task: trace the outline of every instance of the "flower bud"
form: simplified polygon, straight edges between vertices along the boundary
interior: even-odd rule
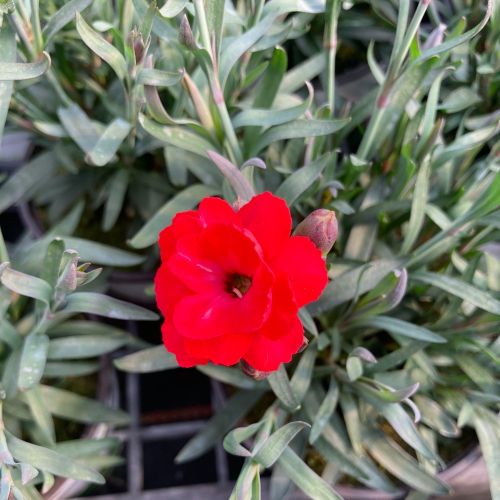
[[[195,39],[188,19],[186,15],[184,14],[181,19],[180,25],[179,36],[179,40],[181,44],[192,50],[197,48],[197,44]]]
[[[293,235],[300,236],[307,236],[316,246],[320,250],[324,257],[331,250],[336,240],[338,232],[338,225],[335,214],[333,211],[325,209],[317,209],[307,216],[296,228]]]
[[[128,38],[128,42],[129,46],[133,49],[135,58],[136,64],[141,64],[143,60],[146,50],[146,45],[143,38],[142,34],[138,31],[134,29],[134,30],[129,33]]]
[[[240,365],[241,369],[246,375],[255,380],[262,380],[266,378],[270,375],[271,372],[260,371],[255,369],[246,362],[244,360],[240,360]]]

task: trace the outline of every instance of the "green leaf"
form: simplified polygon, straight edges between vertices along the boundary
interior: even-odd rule
[[[40,277],[49,284],[53,289],[56,285],[58,280],[61,261],[65,248],[64,241],[59,238],[55,238],[48,245],[46,254],[44,259],[42,272]]]
[[[297,119],[303,115],[309,108],[311,104],[313,96],[313,89],[309,82],[306,83],[309,93],[309,97],[301,104],[289,108],[281,109],[265,109],[253,108],[245,110],[236,115],[232,120],[233,125],[236,130],[241,127],[254,126],[259,126],[266,127],[280,125]]]
[[[241,372],[238,368],[234,368],[209,364],[207,365],[201,365],[197,367],[198,370],[208,376],[227,384],[244,389],[252,389],[256,387],[256,382]]]
[[[312,378],[313,371],[317,353],[317,342],[312,342],[305,350],[301,357],[290,383],[296,400],[300,405],[309,388]]]
[[[191,209],[197,205],[203,198],[216,194],[217,192],[213,187],[205,186],[201,184],[195,184],[190,186],[172,198],[155,213],[151,218],[134,236],[128,243],[134,248],[145,248],[155,243],[161,230],[170,224],[174,216],[179,212]]]
[[[342,497],[335,492],[328,484],[305,464],[294,451],[287,447],[283,452],[278,461],[285,473],[306,495],[317,500],[342,500]]]
[[[500,301],[496,300],[490,293],[483,291],[468,283],[462,280],[441,274],[419,271],[411,275],[412,279],[441,289],[450,294],[460,298],[472,304],[477,307],[493,314],[500,315]]]
[[[346,369],[348,376],[351,381],[354,381],[360,378],[363,374],[363,365],[361,359],[355,356],[350,356],[347,360],[346,365]]]
[[[231,42],[224,49],[220,58],[220,63],[219,76],[222,89],[225,88],[226,81],[233,67],[241,56],[248,50],[264,35],[269,31],[276,17],[274,14],[266,17],[253,27],[248,30],[243,34],[232,38]]]
[[[99,371],[100,365],[98,361],[76,361],[72,360],[67,362],[61,362],[47,361],[44,372],[44,377],[62,378],[71,377],[77,377],[95,373]]]
[[[423,163],[417,174],[415,187],[413,195],[411,213],[407,231],[402,245],[401,252],[403,254],[407,254],[411,249],[417,240],[419,234],[424,224],[429,191],[429,186],[431,171],[431,163],[429,158],[426,158]]]
[[[78,395],[69,391],[46,385],[40,385],[41,393],[47,407],[53,415],[66,419],[78,422],[93,424],[94,423],[107,423],[115,425],[127,424],[129,420],[128,414],[120,410],[110,408],[99,402],[89,398]]]
[[[393,441],[379,434],[374,433],[366,436],[365,445],[373,456],[385,469],[405,483],[417,490],[429,494],[447,495],[450,491],[446,484],[434,476],[420,468],[417,462],[398,445]]]
[[[121,370],[134,373],[147,373],[165,370],[174,368],[178,368],[178,364],[174,355],[166,351],[165,346],[161,345],[142,350],[125,356],[114,361],[116,367]]]
[[[312,304],[308,308],[309,312],[314,316],[331,309],[356,297],[371,290],[388,274],[401,266],[401,261],[394,259],[381,259],[371,263],[370,266],[366,271],[364,266],[360,266],[345,272],[331,281],[326,288],[318,301]]]
[[[61,236],[65,243],[67,248],[75,249],[80,256],[80,260],[91,262],[94,264],[118,267],[128,267],[135,266],[142,263],[146,257],[96,242],[73,237]]]
[[[207,0],[204,2],[206,13],[207,23],[209,34],[214,37],[215,47],[216,53],[218,53],[220,49],[223,25],[224,15],[224,10],[225,0]]]
[[[57,114],[62,124],[69,135],[75,142],[85,153],[89,153],[95,146],[99,140],[100,130],[98,127],[76,103],[72,103],[64,108],[60,107],[57,111]]]
[[[15,62],[16,58],[16,42],[15,33],[9,22],[3,22],[0,28],[0,45],[2,48],[0,55],[0,73],[2,72],[3,64],[7,63],[8,64]],[[0,140],[2,136],[13,89],[13,81],[0,81]]]
[[[120,146],[131,130],[131,125],[126,121],[118,117],[109,124],[100,136],[95,144],[86,156],[86,161],[97,166],[104,166],[114,157]]]
[[[77,292],[70,295],[63,310],[64,313],[85,313],[98,315],[116,319],[133,320],[155,320],[159,317],[155,313],[137,305],[113,298],[100,293],[88,292]]]
[[[215,414],[203,428],[199,433],[186,444],[175,458],[175,463],[183,463],[196,458],[207,452],[211,448],[250,410],[262,395],[262,391],[241,391],[231,397],[224,407]]]
[[[58,162],[55,156],[50,150],[37,156],[20,168],[5,181],[0,188],[0,213],[18,201],[27,193],[47,178],[51,178],[58,165]],[[2,83],[0,83],[0,91],[2,87]]]
[[[185,127],[177,126],[163,126],[147,118],[143,115],[139,115],[139,122],[146,132],[147,132],[157,139],[165,143],[193,153],[203,157],[207,157],[207,151],[214,149],[214,145],[204,138]]]
[[[51,62],[50,55],[44,51],[38,61],[30,63],[0,62],[0,81],[16,81],[33,79],[41,76],[49,69]]]
[[[452,91],[448,95],[443,101],[439,108],[444,110],[448,113],[453,113],[461,111],[471,106],[476,105],[482,101],[481,97],[472,89],[464,86],[465,87],[460,87]]]
[[[414,399],[421,412],[423,424],[424,423],[435,430],[441,435],[445,437],[456,437],[460,436],[460,430],[455,422],[436,401],[423,395],[415,395]]]
[[[114,226],[122,210],[126,194],[129,184],[129,172],[124,169],[119,169],[111,178],[109,182],[109,193],[105,205],[102,225],[103,231],[109,231]]]
[[[250,152],[250,156],[256,156],[263,149],[269,145],[278,141],[288,139],[322,136],[332,134],[338,131],[348,123],[350,119],[328,120],[320,120],[314,119],[308,120],[304,119],[300,119],[285,124],[272,127],[264,132],[252,147]]]
[[[80,12],[89,6],[92,2],[92,0],[70,0],[64,4],[57,12],[50,17],[43,30],[43,34],[46,44],[50,41],[52,37],[60,31],[67,24],[75,19],[76,12]]]
[[[76,13],[76,24],[77,30],[85,44],[102,59],[110,65],[121,81],[122,80],[126,80],[128,73],[127,64],[123,55],[112,45],[108,42],[98,33],[87,24],[79,13]]]
[[[255,194],[255,190],[248,180],[236,166],[224,157],[214,151],[208,151],[208,156],[219,169],[224,176],[228,181],[238,198],[245,202],[249,201]]]
[[[289,70],[285,75],[279,89],[279,93],[292,93],[302,87],[305,81],[311,81],[320,74],[326,67],[326,51],[321,51],[321,52],[313,56]]]
[[[291,441],[300,431],[309,426],[306,422],[296,421],[287,424],[277,430],[263,442],[261,446],[253,455],[254,459],[265,468],[271,467],[280,457]]]
[[[233,430],[224,438],[223,445],[225,450],[229,453],[237,456],[248,457],[252,456],[252,453],[240,444],[254,435],[262,426],[264,422],[258,422],[245,427],[237,428]]]
[[[323,399],[314,419],[309,438],[309,443],[313,445],[322,433],[325,426],[334,412],[338,402],[339,396],[339,388],[335,378],[333,375],[330,377],[329,388],[325,398]]]
[[[300,404],[297,400],[292,387],[285,368],[282,364],[279,369],[271,373],[267,379],[274,393],[287,409],[294,411],[300,407]]]
[[[142,68],[139,72],[137,76],[137,83],[144,85],[154,86],[159,87],[166,87],[173,86],[180,82],[182,78],[182,72],[172,72],[159,70],[151,68]]]
[[[305,191],[319,178],[326,166],[331,160],[332,156],[327,154],[315,161],[297,170],[287,178],[285,180],[278,188],[275,194],[284,199],[290,207],[294,204]]]
[[[482,453],[486,463],[490,484],[490,488],[492,499],[500,498],[500,428],[497,415],[481,407],[475,407],[473,414],[473,422],[480,444]]]
[[[129,339],[123,335],[112,337],[104,337],[97,335],[87,335],[83,336],[79,335],[77,336],[57,338],[50,341],[47,358],[51,360],[76,359],[86,358],[99,356],[110,352],[121,347],[129,342]]]
[[[22,391],[29,390],[39,383],[43,375],[46,362],[49,341],[48,336],[34,332],[28,335],[23,344],[19,365],[18,388]]]
[[[3,285],[10,290],[24,296],[33,298],[41,301],[48,305],[50,303],[52,296],[52,287],[45,281],[39,278],[11,269],[8,265],[4,265],[4,267],[0,269],[0,280]]]
[[[23,395],[29,407],[32,417],[42,432],[49,445],[55,444],[56,437],[55,436],[55,429],[53,420],[49,410],[42,398],[39,387],[35,386],[30,390],[26,391]]]
[[[436,343],[444,343],[448,342],[445,338],[421,326],[402,320],[387,316],[377,316],[354,320],[350,325],[354,327],[370,327],[385,330],[391,333],[421,341]]]
[[[104,477],[96,471],[80,464],[76,461],[66,456],[51,450],[23,441],[22,441],[7,431],[5,432],[9,449],[17,460],[23,462],[27,463],[40,470],[59,476],[101,484],[105,483]]]

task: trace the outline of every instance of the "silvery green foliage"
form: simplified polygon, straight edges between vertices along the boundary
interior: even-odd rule
[[[55,477],[62,477],[102,484],[104,479],[97,469],[119,463],[119,458],[112,455],[120,443],[111,438],[60,440],[60,430],[55,422],[55,418],[86,424],[105,423],[111,425],[122,425],[128,421],[128,416],[120,410],[114,410],[91,398],[78,394],[84,380],[94,388],[100,366],[99,357],[134,341],[127,332],[115,327],[93,321],[81,314],[86,313],[121,319],[155,319],[154,314],[137,306],[123,302],[101,294],[83,290],[99,276],[101,268],[90,270],[88,263],[79,263],[79,254],[74,250],[66,249],[63,239],[53,239],[47,246],[43,262],[38,268],[35,276],[12,268],[2,239],[1,246],[0,289],[0,472],[2,493],[5,497],[30,498],[37,496],[37,491],[47,492],[53,486]]]
[[[6,113],[14,78],[43,75],[16,87],[7,126],[28,125],[44,150],[0,188],[1,209],[26,196],[45,209],[52,233],[62,235],[69,246],[97,262],[136,265],[140,256],[72,237],[84,212],[102,217],[103,230],[120,227],[113,244],[129,243],[135,249],[153,248],[158,232],[178,211],[192,208],[205,196],[219,193],[231,199],[246,179],[256,190],[277,192],[291,204],[297,221],[318,207],[336,210],[340,231],[334,252],[328,257],[332,281],[319,301],[300,314],[311,343],[295,361],[266,380],[253,381],[234,368],[206,366],[200,370],[238,389],[221,412],[180,453],[178,461],[196,457],[224,438],[228,452],[247,457],[232,497],[259,498],[261,471],[272,466],[271,498],[284,498],[292,482],[314,498],[336,498],[335,487],[346,475],[366,487],[393,492],[399,482],[426,495],[447,493],[448,488],[437,476],[449,437],[459,438],[463,427],[474,429],[488,465],[493,497],[499,497],[498,388],[499,268],[498,84],[499,12],[492,2],[291,0],[251,1],[170,1],[158,6],[145,0],[42,1],[40,16],[28,17],[19,0],[0,34],[9,44],[0,66],[11,79],[0,81],[0,119]],[[118,364],[124,369],[142,371],[173,368],[176,361],[156,347],[130,355]],[[16,250],[16,260],[32,270],[51,236]],[[233,428],[271,390],[276,397],[259,420],[244,428]]]

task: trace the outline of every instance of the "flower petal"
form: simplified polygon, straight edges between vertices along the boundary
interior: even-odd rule
[[[187,368],[203,364],[207,364],[208,360],[202,357],[194,357],[187,354],[184,345],[184,340],[175,329],[171,321],[165,320],[161,327],[162,335],[162,339],[167,351],[175,355],[179,366]]]
[[[194,339],[203,339],[238,333],[245,333],[259,329],[269,316],[271,305],[271,290],[273,282],[273,274],[263,265],[253,277],[252,283],[246,294],[240,298],[231,295],[223,289],[220,293],[209,292],[185,297],[177,304],[174,314],[174,325],[183,336]]]
[[[209,197],[204,199],[200,202],[199,209],[200,219],[205,227],[214,224],[234,224],[239,225],[239,219],[238,215],[227,201],[216,197]]]
[[[243,358],[248,364],[257,370],[264,371],[276,371],[282,363],[287,363],[291,361],[293,355],[299,350],[303,343],[303,327],[297,315],[292,315],[286,322],[273,324],[272,336],[268,325],[259,332],[251,346]]]
[[[154,279],[157,306],[164,316],[172,316],[176,303],[191,292],[177,277],[170,272],[166,264],[162,264],[157,271]]]
[[[224,335],[215,339],[196,340],[185,338],[184,343],[186,351],[193,357],[206,358],[213,363],[228,366],[234,365],[240,361],[243,356],[248,350],[253,341],[254,337],[253,333],[248,334],[234,334]]]
[[[269,193],[269,191],[254,197],[240,209],[239,214],[242,224],[246,228],[252,233],[259,243],[263,250],[266,260],[275,258],[279,254],[286,243],[290,235],[292,222],[290,211],[284,200]]]
[[[287,273],[291,289],[298,308],[319,298],[328,281],[326,265],[322,258],[321,253],[308,238],[300,236],[296,236],[289,239],[278,258],[272,264],[272,269],[277,273]]]

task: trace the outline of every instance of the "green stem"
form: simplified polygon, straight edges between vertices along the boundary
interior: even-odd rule
[[[200,32],[201,39],[204,49],[208,51],[209,54],[212,54],[210,35],[208,29],[208,25],[205,11],[204,7],[203,0],[193,0],[194,5],[197,19],[198,28]]]
[[[337,45],[338,40],[337,33],[338,19],[341,7],[340,0],[328,0],[327,5],[327,27],[325,35],[325,47],[327,51],[327,99],[332,118],[334,114],[335,100],[335,69]]]
[[[41,28],[39,6],[39,0],[31,0],[32,18],[32,26],[34,43],[35,49],[37,56],[41,54],[43,50],[43,38]]]
[[[9,257],[4,238],[0,227],[0,263],[7,262],[9,261]]]

